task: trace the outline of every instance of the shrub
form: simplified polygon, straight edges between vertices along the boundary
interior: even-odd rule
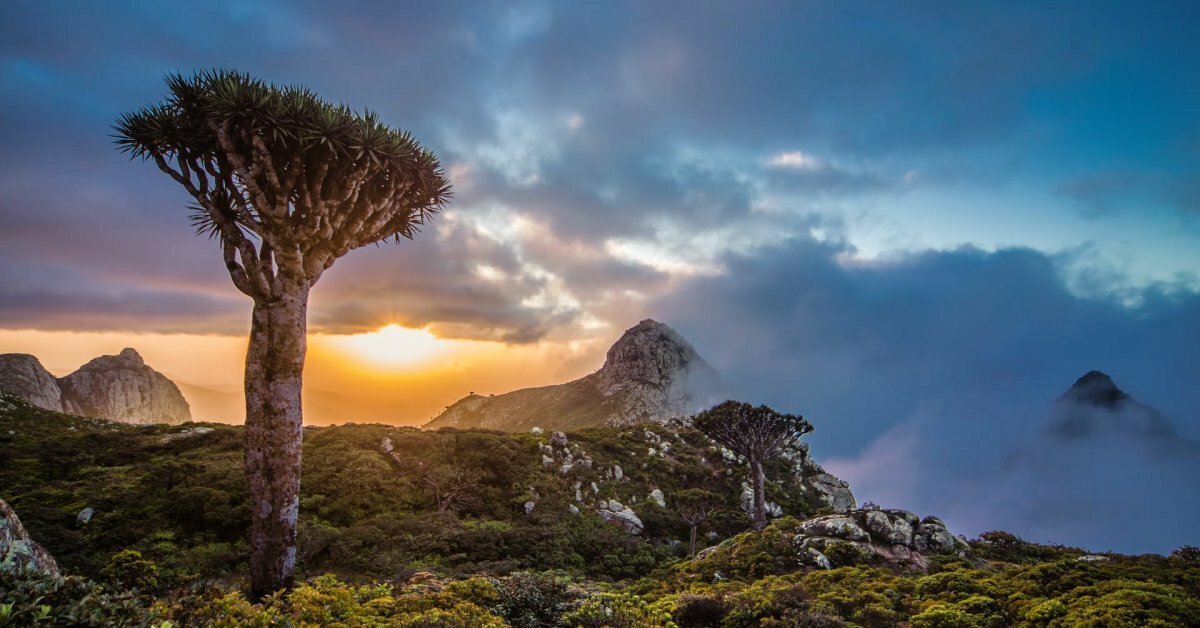
[[[671,619],[669,614],[652,608],[646,601],[639,597],[623,593],[600,593],[588,598],[578,609],[565,615],[562,620],[563,624],[577,628],[675,628],[676,624]]]
[[[145,607],[139,597],[131,593],[112,591],[92,581],[79,577],[51,577],[26,573],[0,572],[0,626],[18,626],[53,625],[94,627],[152,625],[157,614]]]
[[[580,597],[579,593],[565,578],[543,573],[519,572],[496,581],[497,600],[491,608],[495,613],[504,618],[513,628],[534,628],[557,624],[561,616],[572,608]]]

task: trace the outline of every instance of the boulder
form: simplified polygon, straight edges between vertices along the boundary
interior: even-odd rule
[[[54,376],[45,369],[36,357],[28,354],[9,353],[0,355],[0,392],[7,392],[27,401],[36,406],[57,412],[64,412],[61,388]]]
[[[94,507],[86,507],[77,514],[76,524],[81,526],[86,525],[91,521],[95,513]]]
[[[664,494],[660,489],[656,488],[649,493],[647,498],[661,508],[665,508],[666,507]]]
[[[610,500],[607,502],[601,502],[601,507],[598,514],[608,521],[617,525],[632,535],[640,535],[644,530],[644,524],[633,510],[621,504],[615,500]]]
[[[0,499],[0,571],[11,572],[30,572],[52,576],[60,575],[56,562],[50,554],[30,537],[14,511],[4,501]]]
[[[566,447],[569,441],[565,433],[557,431],[550,436],[550,445],[553,447],[560,447],[558,448]]]

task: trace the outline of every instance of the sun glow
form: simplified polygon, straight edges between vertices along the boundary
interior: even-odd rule
[[[407,328],[397,324],[389,324],[376,331],[333,338],[330,339],[334,344],[378,366],[391,367],[402,367],[415,365],[426,361],[442,352],[442,342],[430,332],[424,329]]]

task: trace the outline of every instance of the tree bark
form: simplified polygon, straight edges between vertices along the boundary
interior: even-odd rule
[[[690,537],[688,555],[690,556],[694,556],[695,552],[697,537],[698,525],[692,523],[690,530]]]
[[[299,501],[302,434],[301,389],[306,350],[306,314],[309,286],[306,281],[278,281],[274,295],[255,299],[245,373],[246,414],[244,459],[251,506],[251,596],[255,600],[292,586],[296,559],[296,529]]]
[[[762,531],[767,526],[766,513],[765,484],[765,475],[761,461],[757,460],[751,460],[754,504],[754,527],[756,531]]]

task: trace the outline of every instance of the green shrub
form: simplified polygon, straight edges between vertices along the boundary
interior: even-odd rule
[[[562,624],[575,628],[675,628],[675,624],[671,619],[670,614],[653,608],[643,598],[623,593],[599,593],[586,599],[578,609],[567,614],[562,618]]]
[[[144,626],[155,622],[157,614],[149,609],[137,595],[108,589],[94,582],[78,577],[53,577],[0,571],[0,627],[37,626],[70,626],[99,627]]]

